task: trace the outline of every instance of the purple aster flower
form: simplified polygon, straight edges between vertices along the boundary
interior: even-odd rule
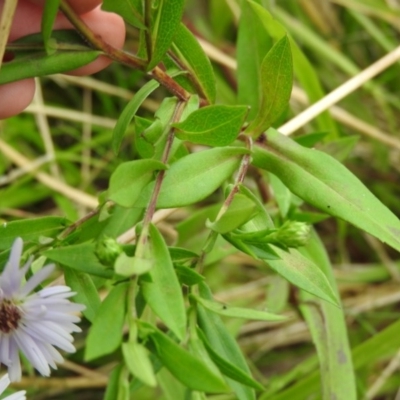
[[[67,352],[74,352],[73,339],[71,332],[80,332],[80,328],[74,324],[81,320],[75,313],[84,309],[83,305],[71,303],[68,299],[75,294],[68,286],[57,286],[47,287],[37,292],[32,293],[33,289],[45,280],[53,271],[55,265],[47,265],[30,277],[26,284],[21,283],[31,264],[32,258],[20,269],[20,259],[24,242],[18,237],[13,244],[9,260],[0,276],[0,364],[7,365],[10,381],[17,381],[21,379],[21,366],[19,356],[20,350],[33,366],[44,376],[50,376],[50,367],[56,369],[56,363],[63,363],[63,358],[55,347]]]
[[[17,392],[2,399],[5,400],[26,400],[26,391],[19,391]],[[0,394],[1,395],[10,383],[10,380],[8,374],[6,374],[0,378]]]

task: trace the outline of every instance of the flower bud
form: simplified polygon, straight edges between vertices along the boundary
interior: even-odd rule
[[[268,242],[287,247],[297,248],[305,245],[309,239],[310,235],[310,225],[303,222],[297,221],[292,221],[288,220],[276,231],[268,235],[266,238]]]
[[[96,249],[96,254],[99,260],[105,265],[112,267],[114,263],[117,258],[121,253],[123,251],[121,245],[117,243],[115,239],[107,237],[104,237],[103,239],[97,242]]]

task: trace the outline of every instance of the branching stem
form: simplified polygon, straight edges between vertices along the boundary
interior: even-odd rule
[[[223,204],[214,222],[216,222],[221,219],[228,209],[231,204],[233,200],[235,195],[239,190],[240,185],[242,184],[246,176],[246,174],[251,162],[251,153],[243,156],[241,164],[235,182],[234,186],[228,195]],[[206,241],[198,260],[197,265],[197,269],[201,274],[204,266],[204,261],[206,254],[210,252],[213,247],[218,235],[217,231],[211,231]],[[248,136],[244,136],[247,143],[247,147],[251,150],[252,146],[252,139]]]
[[[89,44],[96,49],[103,51],[105,55],[115,61],[141,71],[145,72],[148,62],[122,49],[119,49],[111,45],[104,40],[101,35],[94,33],[71,7],[66,0],[61,0],[60,9],[67,18]],[[188,101],[190,94],[164,71],[160,67],[156,67],[147,74],[156,80],[180,100],[183,101]]]
[[[135,255],[139,257],[143,256],[144,251],[148,236],[149,227],[156,209],[157,202],[161,187],[165,174],[165,170],[161,170],[158,174],[155,182],[155,186],[152,195],[145,213],[145,215],[141,232],[137,242],[137,246]],[[161,160],[165,165],[168,161],[174,137],[175,128],[169,128],[166,144]],[[186,102],[179,102],[176,107],[173,115],[169,124],[169,126],[173,123],[178,122],[186,105]]]

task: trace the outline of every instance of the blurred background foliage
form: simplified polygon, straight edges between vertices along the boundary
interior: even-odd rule
[[[121,161],[132,159],[135,153],[134,126],[130,128],[119,159],[114,157],[110,144],[113,126],[126,102],[145,81],[141,73],[114,64],[92,77],[78,78],[58,75],[41,79],[35,100],[24,113],[0,123],[0,222],[36,216],[59,215],[74,221],[86,215],[93,207],[95,197],[107,188],[110,175]],[[384,329],[397,321],[400,315],[400,261],[397,253],[368,235],[342,221],[323,217],[315,226],[327,249],[337,280],[347,319],[348,332],[356,366],[360,399],[400,399],[400,353],[390,339],[400,331]],[[253,375],[268,387],[263,399],[306,399],[300,383],[295,392],[279,390],[302,380],[317,368],[317,359],[307,326],[300,314],[298,293],[281,278],[250,257],[223,249],[207,259],[205,274],[218,300],[236,305],[258,308],[263,306],[291,317],[289,321],[271,323],[226,319],[229,328],[236,336],[252,368]],[[326,94],[396,47],[400,38],[400,2],[396,0],[328,0],[264,1],[263,5],[285,26],[309,59]],[[383,203],[400,217],[400,135],[400,69],[397,63],[342,101],[332,113],[338,135],[321,132],[314,121],[295,134],[320,133],[324,138],[317,146],[345,163]],[[184,22],[200,40],[213,63],[217,79],[217,103],[236,104],[237,96],[235,49],[240,13],[240,1],[232,0],[187,1]],[[30,399],[101,399],[105,384],[99,364],[108,371],[110,367],[104,358],[82,367],[80,351],[47,380],[25,378],[21,386],[31,385]],[[212,205],[204,203],[192,208],[182,209],[159,224],[169,243],[176,243],[178,232],[185,232],[184,239],[180,236],[179,246],[197,242],[206,232],[186,232],[183,221],[189,217],[203,223],[202,210]],[[163,370],[161,390],[142,388],[135,393],[134,399],[174,399],[174,389]],[[295,90],[285,120],[307,107],[307,100],[300,90]],[[166,94],[162,88],[141,108],[140,116],[151,115]],[[137,31],[128,27],[126,48],[134,51],[138,45]],[[276,200],[272,195],[266,206],[273,216],[278,212]],[[215,400],[231,399],[228,394],[208,397]],[[308,206],[303,206],[304,213],[316,211]],[[80,381],[69,378],[80,374]],[[307,381],[310,386],[319,378]],[[384,331],[386,335],[374,336]]]

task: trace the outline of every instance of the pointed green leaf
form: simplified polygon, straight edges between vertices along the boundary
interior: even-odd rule
[[[123,163],[117,167],[111,176],[109,190],[108,189],[109,198],[118,204],[124,207],[132,207],[139,197],[144,187],[153,179],[154,171],[166,169],[166,166],[160,162],[155,160],[148,159],[146,160],[136,160]]]
[[[152,259],[140,258],[135,256],[131,257],[127,256],[123,251],[118,257],[115,262],[114,269],[117,274],[123,276],[130,277],[134,275],[141,275],[148,272],[152,268],[154,263]]]
[[[93,322],[101,303],[98,291],[91,278],[88,274],[68,268],[64,268],[64,275],[66,283],[76,294],[72,297],[76,303],[84,304],[86,308],[83,312],[84,316],[91,322]]]
[[[55,41],[50,44],[55,47],[47,55],[42,34],[37,34],[29,35],[21,38],[6,47],[13,54],[14,58],[10,61],[2,65],[0,76],[0,84],[12,82],[27,78],[42,76],[65,72],[81,67],[95,60],[102,53],[87,46],[87,45],[76,31],[70,30],[52,31],[52,37]]]
[[[126,297],[130,282],[118,284],[114,287],[102,303],[99,309],[92,326],[91,327],[86,342],[85,359],[89,361],[104,355],[109,354],[116,350],[121,345],[122,339],[122,331],[124,323],[126,310]]]
[[[238,227],[249,221],[257,212],[257,205],[251,200],[246,196],[240,193],[238,193],[234,196],[233,200],[226,211],[221,218],[214,222],[207,222],[207,227],[219,233],[224,234],[234,230]]]
[[[238,103],[249,105],[250,109],[248,117],[250,120],[255,118],[260,109],[261,98],[260,75],[260,68],[263,59],[273,45],[273,41],[271,37],[266,31],[260,19],[255,16],[247,1],[242,1],[241,6],[241,12],[238,31],[237,42],[237,73],[238,95]]]
[[[197,284],[205,279],[203,275],[200,274],[193,269],[192,268],[180,265],[176,265],[175,267],[177,275],[180,281],[184,284],[188,286],[196,285]]]
[[[44,252],[43,254],[49,259],[76,270],[100,277],[109,278],[113,276],[113,271],[102,264],[95,255],[96,247],[95,243],[86,242],[81,244],[55,248]]]
[[[28,78],[45,76],[70,71],[88,64],[96,59],[102,52],[91,50],[87,51],[78,51],[58,52],[48,55],[44,53],[31,55],[15,59],[2,65],[0,76],[0,84],[8,83]]]
[[[46,217],[5,222],[0,225],[0,250],[5,250],[10,248],[17,237],[21,237],[25,241],[32,241],[36,242],[40,240],[40,237],[53,237],[62,230],[65,229],[69,221],[65,218],[48,216]]]
[[[178,338],[183,339],[186,331],[186,311],[181,287],[178,279],[176,275],[168,249],[161,234],[158,232],[157,228],[151,225],[150,230],[150,243],[153,263],[153,267],[149,272],[150,281],[142,279],[141,284],[144,297],[151,308],[166,325],[167,327],[171,329]]]
[[[227,360],[241,370],[247,375],[251,375],[248,365],[243,355],[237,342],[229,332],[226,326],[218,315],[206,309],[202,305],[197,305],[199,324],[207,340],[218,355],[222,358]],[[253,389],[234,380],[227,378],[228,385],[232,388],[238,400],[255,400],[255,394]],[[213,300],[211,292],[207,285],[204,283],[200,283],[199,286],[200,296],[207,300]]]
[[[130,341],[122,344],[122,351],[124,358],[126,364],[131,374],[138,379],[148,386],[155,387],[157,383],[151,362],[149,358],[148,352],[146,348],[141,344],[136,342]]]
[[[228,317],[248,319],[254,320],[275,321],[282,321],[287,319],[287,317],[266,312],[262,311],[245,308],[228,306],[224,304],[213,301],[208,300],[197,296],[192,296],[196,301],[202,305],[207,309],[215,313]]]
[[[147,67],[149,71],[156,66],[161,60],[165,53],[167,52],[171,45],[176,31],[181,21],[185,2],[184,0],[157,0],[158,7],[156,14],[153,18],[153,22],[151,28],[151,34],[152,44],[151,59]]]
[[[54,50],[50,44],[50,40],[52,32],[55,19],[57,15],[60,0],[46,0],[44,6],[42,17],[41,27],[44,45],[45,45],[46,52],[49,56]]]
[[[142,2],[139,0],[117,0],[119,1],[111,0],[103,0],[101,8],[106,11],[113,12],[120,15],[126,21],[130,24],[138,28],[142,29],[146,29],[146,28],[143,22],[142,9]]]
[[[223,379],[218,375],[214,374],[203,360],[191,354],[181,347],[165,334],[158,330],[149,335],[156,348],[157,355],[168,370],[180,381],[190,389],[205,392],[223,393],[227,391],[227,387]]]
[[[329,155],[314,149],[307,149],[271,128],[268,132],[268,144],[265,148],[259,147],[255,148],[253,160],[254,165],[268,170],[275,174],[292,192],[310,204],[329,214],[347,221],[373,235],[394,248],[400,251],[400,222],[398,218],[369,191],[362,182],[340,163]]]
[[[134,96],[125,107],[120,116],[113,131],[112,146],[114,153],[118,154],[124,135],[131,121],[135,115],[137,111],[143,102],[154,90],[158,88],[159,83],[153,80],[148,82],[140,88]]]
[[[246,106],[234,106],[214,105],[199,109],[190,114],[184,121],[173,125],[176,129],[176,136],[182,140],[186,140],[195,143],[211,146],[226,146],[232,143],[238,135],[244,122],[248,109]]]
[[[180,159],[172,164],[170,168],[166,171],[156,206],[163,208],[180,207],[195,203],[203,199],[211,194],[220,187],[223,182],[231,176],[238,167],[240,163],[241,156],[249,152],[245,148],[226,147],[224,148],[216,148],[191,154]],[[144,189],[141,197],[134,206],[140,207],[146,205],[154,187],[153,181]]]
[[[265,390],[263,386],[251,377],[251,376],[228,360],[220,356],[213,348],[202,331],[199,329],[197,329],[197,333],[203,342],[211,358],[218,367],[223,374],[229,378],[257,390]]]
[[[325,274],[313,262],[302,255],[295,249],[283,250],[276,246],[270,245],[272,248],[281,259],[269,260],[264,260],[268,265],[278,273],[294,285],[312,294],[337,306],[338,302],[337,298]]]
[[[319,78],[314,67],[304,54],[302,50],[296,43],[293,38],[289,36],[293,59],[293,65],[296,78],[307,93],[310,103],[314,103],[324,96],[325,94],[319,81]],[[247,20],[251,21],[251,25],[257,26],[260,22],[263,26],[264,30],[259,29],[257,34],[261,37],[269,36],[275,40],[279,40],[287,34],[286,29],[276,20],[272,16],[264,7],[254,1],[247,0],[248,5],[252,11],[249,15]],[[323,131],[332,132],[337,135],[337,125],[327,110],[316,117],[319,129]],[[277,8],[273,11],[278,12]],[[250,51],[253,49],[250,46]],[[305,25],[298,25],[302,27]]]
[[[262,92],[260,110],[255,118],[247,129],[246,132],[253,137],[258,137],[264,131],[269,128],[276,119],[281,115],[288,105],[292,89],[293,79],[293,69],[292,58],[289,39],[285,36],[276,43],[266,55],[261,65],[261,81],[260,83]]]
[[[315,302],[308,293],[303,292],[301,295],[302,302],[300,308],[309,328],[318,353],[320,364],[323,398],[345,398],[351,400],[357,400],[356,380],[346,325],[345,315],[342,308],[335,307],[328,303],[319,301]],[[315,232],[314,231],[312,237],[305,248],[299,249],[306,257],[312,260],[323,270],[337,293],[336,283],[326,250]]]
[[[211,63],[198,42],[191,32],[181,23],[176,31],[172,48],[172,52],[179,58],[180,62],[191,75],[191,82],[201,96],[208,100],[209,103],[214,103],[216,95],[216,85],[215,78]]]

